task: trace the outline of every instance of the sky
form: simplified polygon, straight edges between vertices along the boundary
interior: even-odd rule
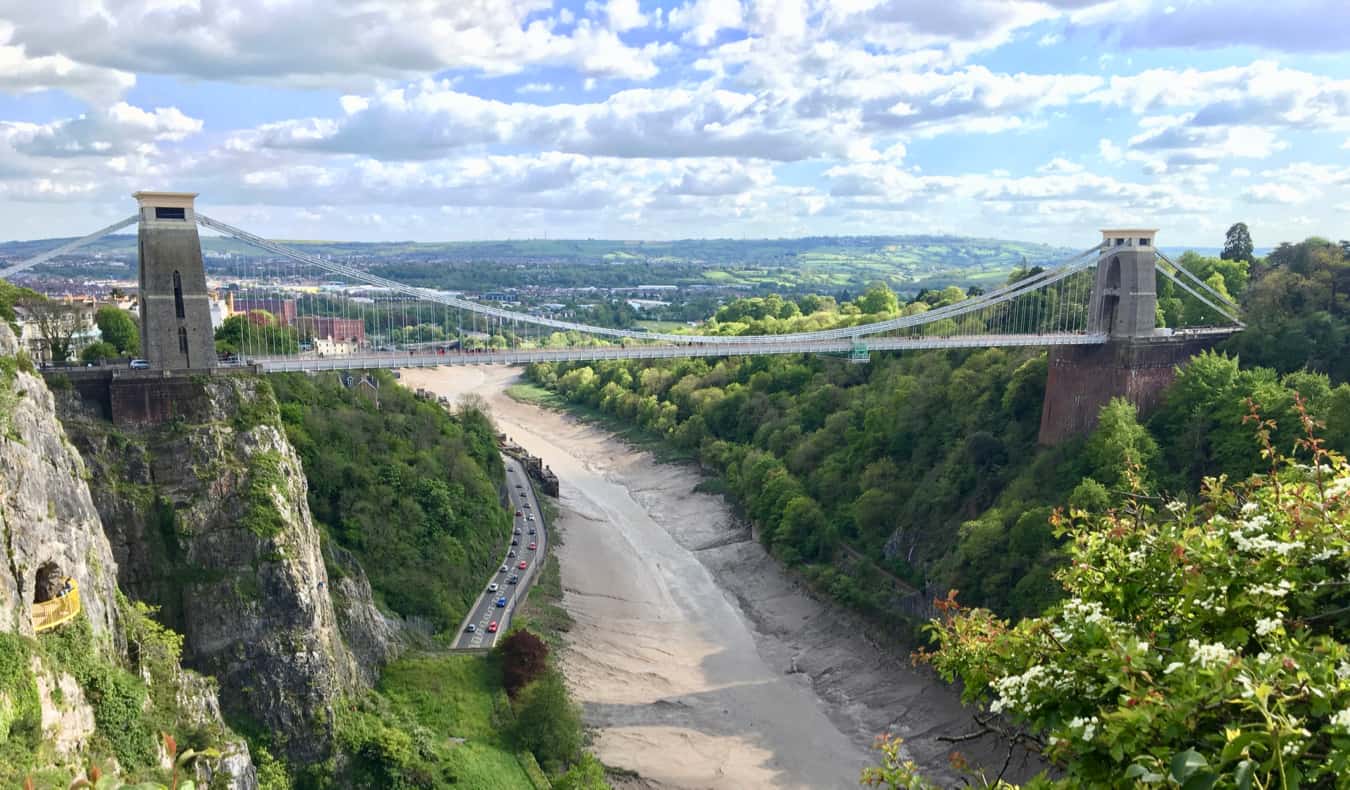
[[[1350,1],[1326,0],[565,0],[0,0],[0,240],[82,235],[133,213],[137,189],[194,191],[200,212],[271,238],[420,241],[543,237],[637,239],[948,233],[1090,247],[1102,226],[1157,227],[1160,245],[1220,246],[1227,226],[1244,220],[1261,248],[1310,235],[1350,236]]]

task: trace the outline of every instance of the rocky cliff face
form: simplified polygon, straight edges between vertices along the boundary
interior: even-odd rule
[[[121,585],[132,595],[162,606],[162,620],[185,635],[184,663],[219,680],[225,712],[272,735],[279,750],[295,764],[311,764],[331,755],[333,708],[342,692],[373,681],[383,660],[392,655],[394,626],[375,610],[360,566],[343,575],[338,591],[331,587],[306,499],[307,487],[300,461],[284,435],[270,389],[262,379],[245,376],[194,377],[200,392],[189,417],[158,426],[116,427],[81,408],[74,394],[63,400],[63,419],[92,470],[94,498],[115,552]],[[344,633],[359,649],[360,661],[344,643]],[[341,620],[333,606],[334,597],[344,605]]]
[[[40,377],[21,368],[15,355],[19,346],[9,326],[0,321],[0,526],[3,530],[3,561],[0,565],[0,631],[33,635],[32,608],[35,596],[48,598],[66,576],[76,581],[84,610],[95,633],[115,633],[116,564],[85,482],[87,474],[83,462],[57,420],[52,395]]]
[[[117,601],[117,565],[87,484],[90,473],[57,417],[53,392],[18,354],[19,348],[9,325],[0,321],[0,534],[3,538],[3,559],[0,563],[0,632],[34,637],[33,600],[47,598],[61,590],[67,576],[77,585],[81,611],[75,620],[53,628],[48,635],[82,634],[86,658],[76,663],[48,643],[10,637],[3,647],[10,658],[22,657],[25,673],[10,673],[0,685],[0,711],[4,726],[0,744],[7,743],[7,756],[23,762],[0,768],[24,771],[48,767],[71,776],[95,757],[106,757],[108,723],[99,724],[99,700],[91,698],[82,684],[98,671],[104,679],[128,668],[140,668],[151,700],[171,699],[176,718],[165,725],[212,734],[212,744],[225,755],[215,766],[200,765],[198,778],[206,782],[219,773],[217,785],[234,790],[254,790],[257,785],[247,746],[225,728],[210,681],[180,669],[176,663],[158,664],[155,678],[146,674],[145,663],[128,660],[127,622]],[[22,726],[33,726],[32,734],[16,736]],[[41,747],[25,755],[25,739],[34,738],[28,747]]]

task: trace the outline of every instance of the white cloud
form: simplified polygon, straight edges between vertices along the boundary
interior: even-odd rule
[[[345,88],[367,86],[380,79],[416,78],[447,69],[469,69],[491,74],[514,73],[535,65],[565,66],[588,76],[647,79],[658,73],[657,60],[675,52],[673,45],[654,42],[637,48],[622,42],[611,28],[582,19],[567,33],[553,32],[553,23],[531,16],[551,5],[539,0],[425,0],[421,2],[333,2],[329,0],[234,0],[229,3],[163,3],[144,0],[0,0],[0,15],[12,29],[12,44],[26,48],[27,58],[60,58],[46,63],[49,71],[70,63],[125,72],[172,74],[202,79]],[[615,18],[626,24],[634,21],[621,1]]]
[[[429,81],[405,88],[387,89],[370,97],[363,108],[340,119],[314,118],[266,125],[234,136],[232,145],[245,148],[299,149],[368,155],[388,159],[432,159],[474,146],[499,145],[529,146],[538,149],[621,157],[738,156],[788,161],[827,156],[846,156],[858,140],[838,118],[802,118],[793,114],[789,105],[743,93],[712,89],[635,89],[618,92],[599,103],[540,105],[492,101],[454,90],[446,83]]]
[[[1096,28],[1099,33],[1127,47],[1148,49],[1161,47],[1214,48],[1251,45],[1279,51],[1340,53],[1350,48],[1350,8],[1341,0],[1286,0],[1274,3],[1262,0],[1114,0],[1110,2],[1077,3],[1084,7],[1071,11],[1070,20],[1077,25]]]
[[[1283,204],[1290,205],[1305,202],[1311,197],[1306,190],[1301,190],[1288,184],[1266,183],[1251,186],[1243,190],[1241,194],[1246,199],[1254,202]]]
[[[668,24],[673,29],[686,31],[684,36],[685,40],[701,46],[707,46],[713,42],[721,30],[740,28],[744,23],[743,8],[738,0],[692,0],[667,11]]]
[[[609,28],[617,32],[623,32],[644,27],[648,24],[647,17],[641,13],[638,0],[609,0],[605,8],[605,12]]]
[[[179,141],[202,130],[203,121],[188,117],[176,108],[157,108],[150,112],[120,101],[105,110],[99,110],[77,118],[44,124],[0,122],[0,138],[17,153],[37,157],[70,157],[93,156],[106,157],[146,150],[145,146],[155,143]]]
[[[770,184],[774,181],[772,170],[766,163],[747,163],[736,160],[721,159],[717,160],[701,160],[684,164],[677,175],[667,182],[663,190],[672,194],[704,196],[739,194]]]
[[[1204,71],[1196,70],[1153,69],[1129,76],[1114,76],[1088,99],[1105,105],[1127,107],[1138,114],[1174,108],[1194,108],[1192,123],[1198,126],[1253,125],[1350,129],[1350,79],[1335,79],[1303,71],[1283,68],[1271,61],[1259,61],[1252,64]]]
[[[540,94],[554,92],[558,87],[551,83],[541,82],[531,82],[518,87],[517,92],[523,94],[539,93]]]
[[[115,69],[93,67],[78,63],[60,53],[34,57],[29,57],[23,45],[4,45],[6,23],[0,19],[0,93],[22,94],[54,89],[64,90],[90,103],[100,104],[116,99],[135,83],[135,75]]]

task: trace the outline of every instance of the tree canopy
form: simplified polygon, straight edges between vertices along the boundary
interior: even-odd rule
[[[95,312],[95,321],[104,342],[113,346],[117,353],[125,355],[140,355],[140,335],[136,320],[126,311],[113,306],[102,306]]]
[[[1042,615],[1011,624],[982,609],[963,609],[951,596],[942,604],[946,615],[931,627],[938,648],[925,656],[948,680],[962,680],[965,698],[1026,727],[1045,755],[1065,771],[1064,779],[1036,782],[1039,787],[1130,787],[1171,782],[1184,787],[1329,787],[1350,773],[1350,621],[1343,587],[1350,572],[1350,467],[1341,456],[1327,455],[1310,432],[1299,441],[1299,460],[1282,458],[1269,439],[1270,421],[1255,417],[1248,423],[1266,452],[1271,471],[1236,484],[1224,477],[1207,478],[1196,502],[1150,496],[1139,488],[1120,508],[1055,516],[1056,532],[1067,540],[1068,563],[1055,575],[1065,598]]]
[[[1226,233],[1224,245],[1220,257],[1225,260],[1252,262],[1253,258],[1254,247],[1248,227],[1245,223],[1239,222],[1229,227]]]

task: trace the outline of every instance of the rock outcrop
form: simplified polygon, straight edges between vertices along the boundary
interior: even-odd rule
[[[400,619],[383,614],[375,604],[370,582],[359,562],[348,552],[330,544],[326,548],[334,573],[330,573],[330,579],[333,604],[344,641],[356,660],[356,672],[366,686],[374,686],[383,667],[397,658],[415,637]]]
[[[34,603],[62,593],[67,576],[74,581],[81,607],[75,619],[55,629],[74,629],[88,641],[83,673],[87,680],[92,662],[106,669],[135,667],[124,632],[129,621],[117,601],[117,564],[88,485],[89,471],[58,418],[54,394],[21,354],[10,326],[0,320],[0,532],[5,556],[0,564],[0,631],[34,637]],[[31,682],[41,756],[36,764],[73,774],[87,764],[100,731],[94,701],[69,667],[37,642],[21,640],[9,642],[10,655],[25,655],[28,678],[9,676],[9,686],[0,690],[0,711],[21,702],[22,688]],[[212,682],[178,667],[159,664],[160,676],[143,676],[152,697],[172,699],[178,727],[212,734],[212,744],[224,754],[214,765],[200,764],[198,778],[208,783],[216,773],[229,790],[255,790],[257,784],[247,745],[224,726]]]
[[[242,376],[194,376],[190,383],[199,390],[190,414],[161,425],[116,426],[81,408],[74,394],[63,403],[63,417],[93,473],[94,498],[118,561],[120,584],[133,596],[161,606],[161,619],[185,636],[184,664],[218,679],[224,712],[272,735],[280,752],[297,765],[322,761],[331,754],[334,707],[342,693],[372,680],[379,667],[363,669],[343,641],[316,530],[307,505],[307,485],[299,460],[281,428],[277,406],[264,379]],[[364,575],[351,574],[353,589],[338,592],[351,604],[348,632],[360,635],[362,659],[377,661],[386,637],[360,599],[370,600]]]
[[[33,635],[32,609],[35,597],[46,600],[67,576],[77,583],[81,603],[95,634],[116,634],[116,564],[85,481],[88,474],[79,453],[74,449],[56,416],[53,397],[42,379],[19,363],[17,342],[8,324],[0,320],[0,536],[3,540],[3,560],[0,564],[0,631]]]

